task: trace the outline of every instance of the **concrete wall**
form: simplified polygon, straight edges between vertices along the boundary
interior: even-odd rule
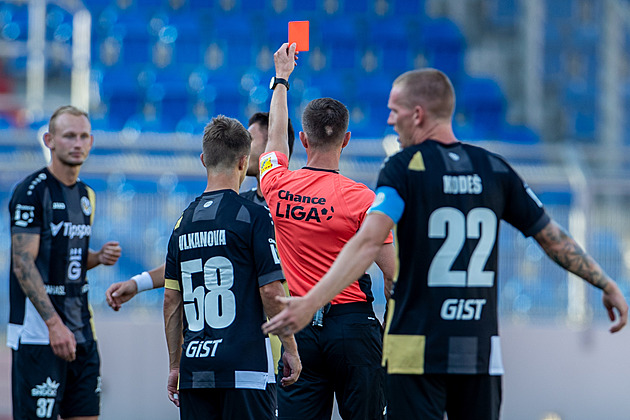
[[[555,413],[563,420],[626,420],[630,418],[629,380],[630,376],[630,362],[627,357],[630,350],[630,329],[615,335],[608,333],[606,325],[598,325],[586,331],[574,331],[564,326],[539,326],[506,324],[501,327],[504,361],[507,373],[504,377],[503,420],[543,420],[548,413]],[[142,320],[126,321],[124,308],[121,313],[101,319],[98,313],[96,318],[102,361],[103,393],[102,420],[152,419],[157,420],[178,419],[177,409],[166,398],[166,380],[168,369],[166,347],[160,313],[152,320],[148,314]],[[10,414],[10,353],[5,346],[0,351],[0,420]]]

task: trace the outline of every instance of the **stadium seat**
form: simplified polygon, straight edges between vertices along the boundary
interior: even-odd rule
[[[497,140],[518,144],[534,144],[539,143],[540,139],[539,135],[535,133],[532,129],[526,126],[522,125],[518,125],[504,124],[500,129],[497,136]]]
[[[423,46],[424,54],[428,61],[429,66],[434,67],[443,71],[455,82],[460,79],[463,73],[463,62],[465,47],[465,43],[464,38],[458,27],[450,20],[445,18],[439,18],[426,21],[421,30],[421,38]]]
[[[393,6],[393,13],[396,17],[401,18],[417,15],[424,15],[425,11],[425,0],[392,0]]]
[[[390,73],[399,73],[414,68],[411,58],[411,47],[410,36],[403,21],[399,18],[381,19],[369,26],[369,47],[374,47],[378,56],[379,68]]]
[[[323,18],[319,25],[326,30],[321,31],[321,45],[327,57],[327,68],[337,70],[349,70],[357,67],[359,53],[358,49],[359,43],[359,34],[356,22],[351,18]]]
[[[498,135],[505,118],[506,101],[501,89],[494,80],[485,78],[467,78],[462,83],[458,90],[457,109],[465,114],[474,125],[484,130],[487,135],[494,136]]]

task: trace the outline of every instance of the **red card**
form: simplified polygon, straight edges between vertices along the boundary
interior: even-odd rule
[[[309,21],[292,21],[288,23],[288,31],[289,45],[296,42],[297,46],[296,51],[309,51]]]

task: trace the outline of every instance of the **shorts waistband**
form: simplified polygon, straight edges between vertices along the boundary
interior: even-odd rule
[[[374,314],[372,303],[366,302],[350,302],[352,303],[336,304],[332,305],[328,308],[324,307],[324,317],[336,316],[343,315],[351,313],[357,313]]]

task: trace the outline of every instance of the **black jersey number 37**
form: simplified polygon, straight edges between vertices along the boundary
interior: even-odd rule
[[[184,310],[189,330],[195,332],[204,329],[204,320],[211,327],[217,329],[226,328],[234,321],[236,314],[236,301],[234,293],[230,290],[234,283],[234,273],[233,266],[230,260],[221,256],[216,256],[209,259],[202,266],[202,259],[197,259],[181,262],[181,270],[184,306]],[[193,289],[192,274],[203,272],[204,284]]]
[[[466,215],[460,210],[450,207],[444,207],[435,210],[429,217],[428,233],[429,238],[444,239],[444,241],[431,262],[428,273],[428,287],[493,287],[495,278],[495,272],[483,270],[494,248],[498,223],[494,212],[487,208],[474,208]],[[464,247],[466,239],[478,239],[477,244],[469,258],[468,266],[466,271],[453,270],[452,266]]]

